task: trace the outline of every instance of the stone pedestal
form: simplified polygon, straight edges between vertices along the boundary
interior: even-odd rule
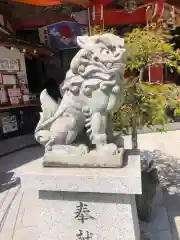
[[[119,169],[87,168],[43,168],[41,161],[36,161],[32,163],[21,172],[22,187],[26,189],[36,189],[38,193],[40,211],[38,217],[38,235],[37,240],[113,240],[140,240],[140,236],[135,199],[135,194],[141,194],[141,183],[140,160],[139,155],[129,155],[127,163],[125,167]]]

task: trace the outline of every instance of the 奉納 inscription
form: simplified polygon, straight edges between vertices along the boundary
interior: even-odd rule
[[[79,230],[79,231],[76,235],[77,239],[76,237],[76,240],[91,240],[93,236],[93,233],[91,233],[88,231]]]
[[[82,202],[80,202],[79,205],[76,206],[75,216],[74,218],[80,221],[82,222],[80,223],[84,223],[86,219],[87,220],[90,219],[94,220],[95,218],[91,216],[91,213],[89,209],[88,210],[88,205]]]
[[[90,220],[88,219],[95,220],[95,218],[91,215],[91,211],[88,209],[88,205],[85,203],[81,202],[80,201],[78,205],[76,205],[76,209],[74,219],[77,219],[82,224],[84,224],[85,220]],[[76,235],[76,240],[91,240],[94,234],[90,232],[87,230],[85,230],[79,229],[77,234]]]

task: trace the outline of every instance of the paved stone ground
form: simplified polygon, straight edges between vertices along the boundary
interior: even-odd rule
[[[159,133],[139,134],[139,145],[141,150],[149,150],[152,154],[160,169],[160,179],[162,188],[158,190],[157,197],[157,205],[158,205],[156,217],[152,223],[150,224],[141,223],[141,227],[149,236],[151,240],[176,240],[180,239],[180,195],[179,197],[180,189],[180,131],[171,131],[163,134]],[[36,214],[38,214],[38,206],[36,212],[31,211],[32,197],[34,193],[33,191],[28,195],[21,190],[20,180],[16,174],[16,170],[22,166],[41,157],[44,151],[39,147],[25,149],[7,156],[0,159],[0,235],[0,239],[5,240],[37,240],[36,218]],[[127,148],[131,147],[130,137],[128,135],[125,139],[125,144]],[[25,202],[30,206],[25,209],[24,205]]]
[[[153,158],[156,162],[160,172],[159,175],[161,184],[161,188],[158,192],[157,197],[157,205],[158,205],[156,217],[152,224],[141,224],[142,229],[146,231],[152,240],[180,240],[180,130],[175,131],[170,131],[166,133],[159,133],[139,134],[139,146],[142,151],[147,150],[152,154]],[[130,137],[128,135],[125,142],[127,147],[131,147],[130,141]]]
[[[0,239],[5,240],[34,240],[38,239],[36,235],[37,230],[35,222],[37,218],[36,217],[37,212],[32,210],[32,204],[36,204],[32,201],[33,195],[37,194],[33,191],[28,193],[24,193],[21,188],[20,180],[15,171],[22,166],[41,157],[43,154],[43,150],[39,147],[34,147],[32,148],[27,148],[9,155],[0,159],[0,221]],[[26,208],[24,207],[26,203]]]

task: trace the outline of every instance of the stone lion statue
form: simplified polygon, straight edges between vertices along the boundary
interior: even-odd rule
[[[80,48],[79,52],[75,56],[72,61],[61,89],[63,97],[60,103],[56,103],[48,94],[46,89],[42,91],[40,98],[42,109],[40,120],[35,131],[35,137],[37,141],[45,146],[46,151],[52,151],[53,147],[59,149],[63,154],[72,153],[83,155],[88,154],[91,150],[103,152],[107,147],[113,151],[117,151],[118,148],[112,139],[112,129],[110,121],[112,113],[118,109],[123,101],[123,79],[125,67],[125,60],[126,52],[123,39],[111,33],[107,33],[102,35],[88,36],[81,36],[77,37],[77,42]],[[80,135],[85,137],[90,141],[92,148],[84,144],[85,140],[78,144],[78,139]]]

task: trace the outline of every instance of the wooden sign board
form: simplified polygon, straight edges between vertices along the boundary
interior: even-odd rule
[[[0,71],[20,71],[20,64],[18,59],[1,58],[0,58]]]
[[[6,133],[13,132],[18,130],[18,125],[16,115],[8,115],[1,118],[3,119],[1,119],[2,125],[2,129],[4,134]]]
[[[158,65],[153,65],[149,66],[149,82],[152,84],[163,84],[163,64],[156,64]]]

